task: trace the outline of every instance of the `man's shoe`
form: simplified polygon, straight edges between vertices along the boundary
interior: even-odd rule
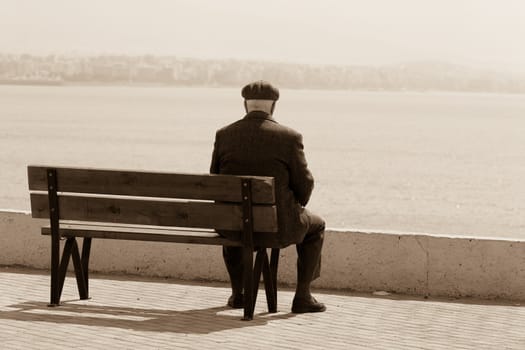
[[[308,298],[294,298],[292,306],[292,313],[304,313],[323,312],[326,310],[326,306],[322,303],[318,302],[314,297]]]
[[[236,309],[243,308],[244,306],[244,299],[242,294],[237,294],[239,295],[231,295],[228,300],[227,305],[232,308]]]

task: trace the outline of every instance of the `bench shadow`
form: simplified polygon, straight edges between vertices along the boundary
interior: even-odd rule
[[[190,334],[207,334],[226,330],[265,325],[274,320],[281,320],[295,317],[292,313],[266,313],[255,314],[252,321],[241,321],[243,309],[233,310],[226,306],[214,307],[202,309],[180,310],[145,309],[126,307],[120,307],[101,305],[78,304],[74,302],[64,302],[58,307],[48,307],[46,303],[29,301],[4,307],[12,310],[0,311],[0,319],[5,319],[30,322],[50,322],[58,324],[72,324],[86,326],[108,327],[119,328],[137,331],[166,332]]]

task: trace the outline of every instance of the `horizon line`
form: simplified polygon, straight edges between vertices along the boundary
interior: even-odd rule
[[[496,68],[481,64],[472,64],[444,59],[414,59],[402,61],[397,61],[389,63],[320,63],[308,62],[290,61],[274,59],[241,58],[227,57],[203,57],[158,53],[146,53],[98,52],[64,52],[32,53],[28,51],[14,51],[12,52],[1,50],[0,55],[16,55],[20,56],[25,55],[36,57],[56,56],[71,57],[119,57],[145,57],[150,56],[160,58],[172,58],[184,60],[207,61],[217,61],[221,62],[230,61],[234,61],[250,63],[276,64],[283,65],[321,67],[353,67],[376,68],[394,67],[404,65],[413,65],[417,64],[432,65],[445,65],[475,70],[482,72],[492,72],[508,74],[512,73],[525,75],[525,70],[522,69],[505,67]]]

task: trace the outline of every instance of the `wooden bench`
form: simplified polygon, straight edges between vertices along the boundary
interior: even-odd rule
[[[277,237],[278,227],[274,180],[270,177],[220,175],[201,175],[39,166],[28,166],[28,173],[32,218],[50,218],[50,225],[42,227],[42,234],[51,236],[51,279],[50,306],[58,306],[70,258],[73,262],[80,299],[89,299],[89,274],[88,269],[92,239],[137,240],[170,243],[203,244],[223,246],[238,246],[243,248],[244,276],[244,320],[252,319],[262,271],[269,313],[277,311],[277,271],[280,246]],[[238,232],[238,240],[229,240],[218,235],[214,230],[226,230]],[[83,237],[81,252],[77,241],[78,237]],[[60,240],[65,240],[60,258]],[[271,248],[271,259],[268,258],[267,248]],[[252,259],[256,251],[255,264]]]

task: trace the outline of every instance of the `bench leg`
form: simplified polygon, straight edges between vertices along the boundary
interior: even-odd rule
[[[88,299],[88,293],[86,284],[86,280],[84,274],[84,270],[82,262],[80,256],[78,245],[75,238],[72,238],[72,252],[71,252],[75,273],[79,295],[81,300]]]
[[[85,281],[86,299],[90,298],[89,297],[89,260],[90,254],[92,237],[84,237],[83,239],[83,243],[81,260],[83,273]]]
[[[271,252],[270,269],[273,284],[274,292],[274,297],[275,303],[277,306],[277,280],[278,266],[280,251],[281,250],[277,248],[273,248]]]
[[[263,267],[263,274],[265,290],[266,297],[268,309],[268,313],[273,313],[277,312],[276,288],[274,284],[274,278],[271,272],[270,263],[269,263],[267,254],[265,248],[263,255],[263,261],[262,259]]]
[[[73,243],[74,238],[67,239],[63,249],[62,256],[60,262],[59,272],[58,287],[58,299],[56,305],[60,304],[60,300],[67,271],[71,254]]]
[[[264,261],[266,257],[266,252],[264,248],[262,248],[257,250],[254,267],[253,276],[253,289],[253,299],[251,313],[253,315],[256,302],[261,276]]]
[[[250,247],[243,249],[243,264],[244,272],[243,270],[244,288],[244,313],[243,320],[252,320],[253,318],[253,262],[253,249]]]
[[[72,258],[75,270],[75,274],[77,282],[77,286],[79,291],[80,299],[88,299],[88,294],[86,280],[83,271],[83,265],[81,261],[77,243],[75,237],[71,237],[67,239],[63,249],[62,256],[60,260],[58,272],[58,280],[56,285],[53,285],[53,279],[51,289],[57,295],[53,295],[55,299],[52,299],[50,306],[57,306],[60,304],[60,300],[70,259]]]
[[[257,251],[254,265],[253,258],[253,253],[247,249],[243,251],[244,277],[244,315],[243,320],[249,320],[253,319],[254,310],[255,306],[260,282],[261,274],[263,275],[266,296],[268,308],[268,312],[273,313],[277,312],[277,272],[280,249],[272,249],[271,258],[270,262],[265,248],[260,248]]]
[[[60,302],[60,238],[56,235],[51,236],[51,270],[50,277],[51,281],[50,286],[50,302],[47,306],[58,306]]]

